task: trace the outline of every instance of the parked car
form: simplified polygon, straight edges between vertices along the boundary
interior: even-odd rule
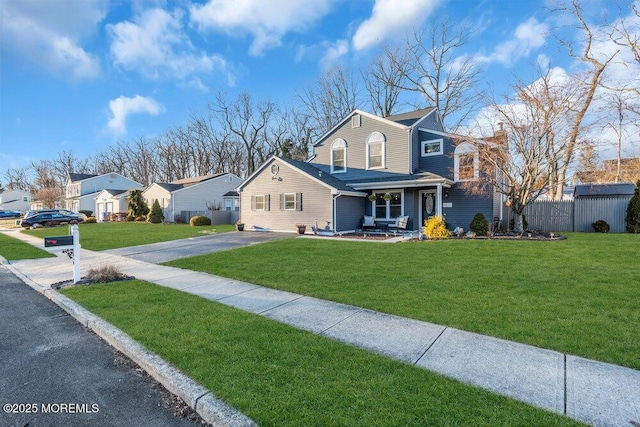
[[[86,215],[85,217],[84,214],[63,209],[41,209],[37,210],[30,210],[25,213],[24,218],[26,219],[31,217],[37,214],[46,213],[56,213],[64,215],[79,215],[83,216],[83,219],[86,219]]]
[[[0,210],[0,218],[18,218],[23,215],[22,214],[21,212],[9,210]]]
[[[51,226],[58,225],[62,223],[69,223],[73,221],[81,222],[85,220],[85,216],[82,214],[69,211],[58,210],[56,211],[46,211],[37,213],[28,218],[26,217],[22,220],[21,225],[22,227]]]

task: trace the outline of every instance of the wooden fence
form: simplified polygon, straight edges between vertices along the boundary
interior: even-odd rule
[[[601,219],[606,221],[611,227],[610,232],[626,232],[626,212],[631,196],[618,196],[620,197],[578,198],[572,201],[537,201],[525,207],[524,214],[529,228],[547,231],[566,232],[570,231],[587,232],[593,232],[592,223]]]

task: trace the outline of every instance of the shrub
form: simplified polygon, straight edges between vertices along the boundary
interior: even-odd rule
[[[206,226],[211,225],[211,219],[205,216],[195,216],[190,219],[189,224],[189,225],[193,227],[200,226]]]
[[[153,203],[152,207],[148,214],[147,219],[148,222],[156,224],[160,223],[164,220],[164,216],[163,215],[162,210],[157,199],[156,198]]]
[[[88,216],[84,222],[85,223],[89,224],[90,223],[96,223],[97,221],[95,217],[93,216],[89,216],[89,218]]]
[[[610,231],[610,227],[608,223],[604,220],[599,220],[592,224],[595,232],[606,233]]]
[[[433,216],[424,222],[424,233],[427,238],[437,240],[444,239],[448,239],[450,236],[450,234],[446,227],[446,225],[443,218],[439,216]]]
[[[186,223],[183,216],[181,215],[175,215],[174,218],[174,222],[178,224],[182,224]]]
[[[90,217],[93,216],[93,211],[89,210],[79,210],[78,212],[85,215],[86,217]]]
[[[487,235],[489,229],[489,225],[487,220],[485,216],[481,213],[476,213],[473,218],[470,224],[469,228],[478,235],[483,235],[481,236]]]
[[[115,267],[112,265],[107,265],[98,268],[90,269],[85,277],[85,279],[91,282],[98,283],[106,283],[121,280],[127,277],[122,273]]]
[[[147,220],[147,216],[143,215],[139,215],[139,216],[134,217],[134,221],[137,222],[146,222]]]
[[[640,233],[640,180],[638,180],[636,184],[636,188],[627,208],[626,219],[626,230],[631,233]]]

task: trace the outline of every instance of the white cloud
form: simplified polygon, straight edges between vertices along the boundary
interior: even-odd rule
[[[112,38],[111,51],[115,64],[127,70],[135,70],[147,78],[174,77],[182,79],[193,74],[204,73],[210,73],[219,70],[229,73],[227,61],[218,55],[208,55],[205,51],[197,52],[183,30],[182,15],[178,10],[172,14],[164,10],[156,8],[145,11],[134,22],[126,21],[108,26]]]
[[[35,1],[24,2],[12,1],[0,1],[0,15],[2,15],[2,46],[50,71],[64,76],[84,79],[98,76],[100,69],[99,59],[85,50],[81,45],[82,40],[95,34],[99,23],[103,20],[106,14],[106,4],[103,0],[92,1],[71,2]]]
[[[204,5],[194,5],[190,6],[191,22],[201,30],[217,30],[232,34],[239,32],[247,33],[253,35],[253,41],[248,52],[255,57],[261,55],[265,50],[280,46],[282,37],[291,31],[306,32],[315,22],[328,13],[334,0],[315,0],[311,3],[307,0],[271,0],[267,2],[260,0],[210,0]]]
[[[109,101],[109,108],[113,116],[113,118],[109,121],[108,126],[112,131],[118,134],[122,134],[126,133],[126,122],[129,115],[134,114],[146,113],[154,116],[159,114],[164,111],[164,108],[151,97],[144,97],[137,95],[133,98],[122,96]]]
[[[373,9],[371,17],[363,22],[358,28],[353,38],[353,45],[356,50],[362,50],[380,44],[384,39],[393,34],[406,31],[414,26],[418,26],[430,15],[441,0],[413,0],[400,3],[396,0],[376,0]]]
[[[539,22],[532,17],[517,27],[512,38],[499,44],[489,56],[477,58],[484,62],[498,62],[508,66],[515,64],[520,59],[528,56],[536,50],[544,45],[549,32],[548,24]]]
[[[338,40],[328,48],[321,62],[324,68],[330,68],[339,58],[348,53],[349,49],[349,45],[347,40]]]

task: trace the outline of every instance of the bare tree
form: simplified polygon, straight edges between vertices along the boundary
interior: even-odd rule
[[[579,141],[583,131],[583,123],[592,103],[605,71],[618,52],[599,60],[600,53],[593,51],[594,33],[590,24],[584,19],[581,0],[571,0],[567,2],[559,3],[555,11],[570,19],[581,36],[581,40],[577,42],[561,39],[560,43],[567,47],[569,56],[582,62],[587,68],[585,72],[576,76],[572,84],[581,91],[575,96],[576,102],[571,111],[571,118],[568,124],[569,133],[562,143],[562,153],[558,158],[558,166],[552,170],[550,186],[555,199],[561,197],[573,159],[578,147]]]
[[[311,127],[313,137],[317,138],[325,133],[351,112],[362,105],[360,98],[360,89],[357,81],[351,71],[341,66],[337,66],[324,72],[316,82],[307,84],[297,96],[303,107],[304,114]]]
[[[257,164],[264,160],[264,155],[271,150],[265,146],[267,142],[266,133],[276,105],[269,101],[254,103],[250,94],[243,92],[234,102],[229,102],[221,91],[216,97],[215,103],[209,105],[210,112],[217,120],[221,130],[229,140],[236,140],[243,144],[246,163],[245,171],[248,176],[254,172]]]
[[[622,144],[624,139],[633,137],[629,130],[635,127],[637,129],[639,124],[633,108],[638,104],[637,100],[632,101],[631,97],[636,97],[623,89],[616,92],[610,92],[604,96],[605,102],[603,108],[604,112],[609,114],[606,120],[605,128],[610,128],[616,134],[615,148],[616,152],[614,176],[612,178],[612,182],[620,182],[621,178],[623,155],[623,148]]]
[[[421,95],[423,99],[417,107],[434,106],[440,113],[448,128],[455,132],[479,104],[482,97],[477,89],[482,70],[478,62],[472,56],[458,56],[459,49],[467,44],[471,35],[471,29],[467,24],[455,29],[449,20],[442,18],[441,22],[432,21],[427,31],[416,31],[405,41],[405,53],[399,54],[397,50],[386,47],[385,54],[388,61],[403,78],[396,85],[401,90],[413,91]]]
[[[31,180],[29,177],[29,167],[17,167],[15,168],[9,168],[5,171],[4,176],[6,183],[5,185],[7,189],[13,189],[27,191],[31,191],[30,184]]]
[[[632,24],[633,19],[640,20],[640,7],[637,3],[631,4],[631,17],[622,17],[614,23],[609,25],[612,30],[610,34],[611,40],[619,46],[626,49],[630,52],[637,63],[640,64],[640,36],[636,27],[635,31],[633,26],[638,24]],[[636,84],[624,88],[624,90],[632,92],[639,96],[640,96],[640,85]]]
[[[402,56],[407,54],[399,49],[393,49],[390,47],[386,47],[383,54],[370,63],[369,68],[361,71],[361,75],[370,100],[372,111],[377,115],[383,117],[387,117],[395,113],[400,104],[400,95],[402,94],[406,79],[404,67],[408,64],[408,58]]]

